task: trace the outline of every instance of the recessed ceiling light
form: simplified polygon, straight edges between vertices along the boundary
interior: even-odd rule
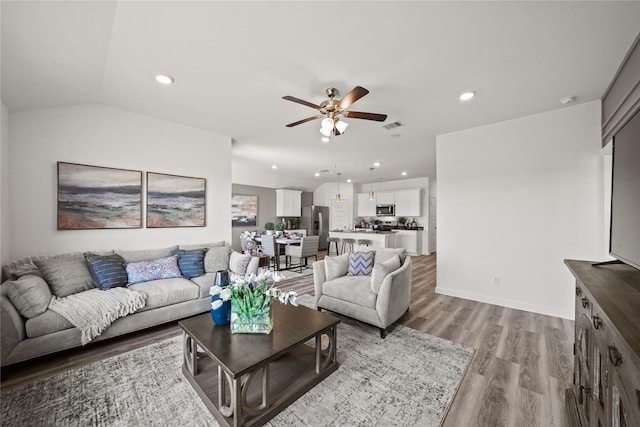
[[[156,81],[162,84],[168,85],[173,83],[175,81],[174,80],[171,76],[165,75],[156,75],[155,80],[156,78]]]
[[[353,181],[351,179],[347,179],[347,182],[350,183]]]
[[[376,162],[372,165],[374,165],[374,167],[379,167],[380,166],[380,162]]]
[[[320,175],[319,171],[318,173],[317,171],[314,175],[317,177],[321,176]]]
[[[472,99],[475,95],[475,92],[473,91],[469,91],[462,93],[459,97],[459,99],[462,101],[468,101]]]
[[[274,169],[278,169],[278,166],[276,165],[272,165],[271,168]]]
[[[405,171],[401,172],[402,177],[403,176],[406,176],[408,174],[406,173],[408,172]]]
[[[324,135],[321,139],[321,142],[326,143],[328,143],[330,140],[330,138],[325,136]]]

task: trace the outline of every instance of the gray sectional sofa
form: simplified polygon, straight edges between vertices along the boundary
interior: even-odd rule
[[[117,292],[133,294],[138,298],[135,307],[128,307],[133,313],[116,319],[91,341],[99,341],[205,312],[210,309],[209,290],[213,283],[216,271],[229,269],[239,274],[257,272],[259,259],[235,252],[222,241],[203,245],[178,245],[159,249],[128,251],[116,251],[100,254],[75,253],[44,257],[35,257],[23,259],[3,266],[0,289],[1,365],[5,374],[9,365],[60,351],[84,345],[85,334],[64,316],[51,308],[57,302],[89,295],[105,296],[94,288],[107,289],[102,286],[114,278],[110,272],[97,271],[95,263],[90,265],[88,260],[103,259],[122,259],[129,279],[141,271],[133,271],[134,267],[146,266],[149,260],[164,259],[180,264],[176,274],[157,273],[166,278],[151,280],[137,277],[134,284],[119,285]],[[182,274],[183,266],[179,262],[185,253],[201,254],[200,276],[192,277]]]
[[[410,256],[406,256],[405,249],[377,248],[367,252],[349,252],[339,256],[327,257],[322,261],[318,261],[313,263],[315,296],[315,303],[319,311],[324,309],[347,316],[380,328],[380,337],[385,338],[388,327],[398,320],[409,308],[411,293],[412,260]],[[361,258],[357,259],[358,254],[367,254],[374,254],[372,259]]]

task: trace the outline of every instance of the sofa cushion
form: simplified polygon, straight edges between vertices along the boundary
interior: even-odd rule
[[[168,257],[147,261],[128,263],[125,268],[127,273],[129,285],[148,281],[163,279],[178,278],[182,277],[177,261],[179,256],[173,255]]]
[[[33,338],[68,329],[74,328],[74,326],[65,318],[61,315],[49,309],[37,316],[27,320],[25,327],[26,337]]]
[[[199,244],[193,244],[179,245],[179,249],[182,250],[205,249],[208,249],[214,247],[221,247],[225,246],[225,241],[220,241],[216,242]]]
[[[401,264],[404,263],[406,255],[406,248],[376,248],[375,263],[381,263],[387,261],[395,256],[393,255],[398,255],[400,260]]]
[[[375,252],[371,251],[365,252],[349,252],[349,259],[348,270],[347,275],[354,276],[369,276],[373,268],[374,262],[374,258]]]
[[[341,277],[346,275],[348,271],[349,258],[349,254],[345,252],[345,254],[337,256],[329,257],[324,257],[325,273],[326,279],[327,281],[332,280],[336,278]]]
[[[79,292],[90,289],[94,287],[93,279],[89,271],[83,254],[74,254],[65,256],[34,261],[43,277],[47,282],[53,295],[60,298]]]
[[[206,273],[198,277],[191,278],[191,282],[196,283],[200,288],[200,297],[202,298],[208,296],[210,289],[214,284],[216,273]]]
[[[93,278],[95,283],[98,288],[104,290],[115,287],[122,287],[126,286],[128,277],[125,270],[123,258],[117,254],[102,256],[90,253],[85,253],[85,260],[87,261],[89,270]]]
[[[214,273],[220,270],[229,270],[229,265],[230,255],[233,247],[227,246],[221,247],[212,247],[208,249],[205,255],[204,262],[205,273]]]
[[[376,303],[377,295],[372,292],[370,282],[370,276],[345,276],[326,282],[322,285],[322,294],[358,305],[374,309],[376,308]]]
[[[175,245],[169,247],[157,249],[138,250],[130,251],[123,251],[119,250],[115,252],[122,256],[126,263],[138,262],[157,259],[160,258],[165,258],[171,256],[173,251],[177,250],[179,246]]]
[[[173,278],[167,279],[148,281],[135,284],[129,286],[130,289],[142,292],[147,295],[146,305],[140,311],[144,311],[200,298],[200,287],[188,280],[183,278]]]
[[[391,259],[383,262],[379,262],[374,265],[373,270],[371,276],[371,290],[376,294],[378,293],[383,282],[387,275],[401,267],[400,259],[398,255],[394,255]]]
[[[2,286],[7,286],[7,295],[10,301],[23,317],[28,318],[32,318],[45,312],[47,309],[52,297],[52,295],[48,285],[44,279],[38,275],[32,274],[21,276],[18,280],[8,282]]]
[[[248,266],[251,259],[251,255],[247,254],[242,254],[236,251],[232,251],[230,255],[229,264],[229,269],[234,273],[241,275],[245,275]]]
[[[195,249],[191,250],[178,250],[174,251],[174,254],[178,255],[178,265],[182,275],[186,278],[191,278],[200,276],[205,274],[204,264],[204,260],[206,249]]]

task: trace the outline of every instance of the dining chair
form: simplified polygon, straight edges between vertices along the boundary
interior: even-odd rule
[[[269,257],[269,269],[273,263],[274,269],[276,269],[276,265],[276,248],[275,239],[274,235],[262,235],[261,238],[262,253]]]
[[[308,258],[313,256],[317,262],[317,257],[319,245],[319,240],[320,236],[307,236],[301,238],[301,243],[298,245],[287,245],[285,249],[285,262],[286,268],[292,267],[292,257],[299,258],[299,262],[300,272],[302,272],[302,267],[308,268]],[[302,263],[304,258],[304,264]]]

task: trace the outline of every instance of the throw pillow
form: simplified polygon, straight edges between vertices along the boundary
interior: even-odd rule
[[[120,255],[116,254],[102,256],[91,253],[85,253],[85,258],[88,264],[90,272],[93,278],[95,283],[99,289],[104,290],[116,287],[123,287],[127,285],[128,279],[127,273],[124,267],[125,261]]]
[[[374,262],[374,258],[375,252],[371,251],[366,252],[349,252],[349,260],[348,271],[347,275],[352,276],[367,276],[371,274],[373,268]]]
[[[34,261],[36,265],[49,286],[53,295],[60,298],[76,293],[94,288],[93,279],[89,271],[83,254],[70,255]]]
[[[212,247],[207,250],[204,260],[204,264],[205,272],[210,273],[214,273],[220,270],[229,270],[229,261],[232,248],[233,247],[227,246],[221,247]]]
[[[376,263],[373,268],[371,275],[371,290],[377,295],[383,282],[387,275],[401,267],[400,257],[397,255],[395,255],[390,259],[381,263]]]
[[[44,279],[38,275],[32,274],[21,276],[18,280],[8,282],[3,286],[7,286],[7,295],[10,301],[23,317],[28,318],[32,318],[46,311],[51,300],[52,295],[48,285]]]
[[[384,262],[390,259],[395,255],[398,255],[401,263],[405,263],[404,262],[406,255],[406,248],[376,248],[375,263],[379,263]]]
[[[174,254],[178,255],[178,265],[183,276],[189,279],[205,275],[204,260],[206,249],[195,249],[193,250],[180,250],[174,251]]]
[[[349,258],[349,254],[345,252],[345,254],[337,256],[327,257],[324,258],[325,268],[325,272],[326,280],[329,281],[339,277],[345,276],[348,271]]]
[[[245,275],[250,261],[251,261],[251,255],[246,254],[242,254],[236,251],[232,251],[230,255],[229,264],[229,269],[234,273],[241,275]]]
[[[126,264],[126,269],[129,285],[154,280],[176,278],[182,277],[178,264],[178,255],[172,255],[172,256],[153,260],[130,263]]]

